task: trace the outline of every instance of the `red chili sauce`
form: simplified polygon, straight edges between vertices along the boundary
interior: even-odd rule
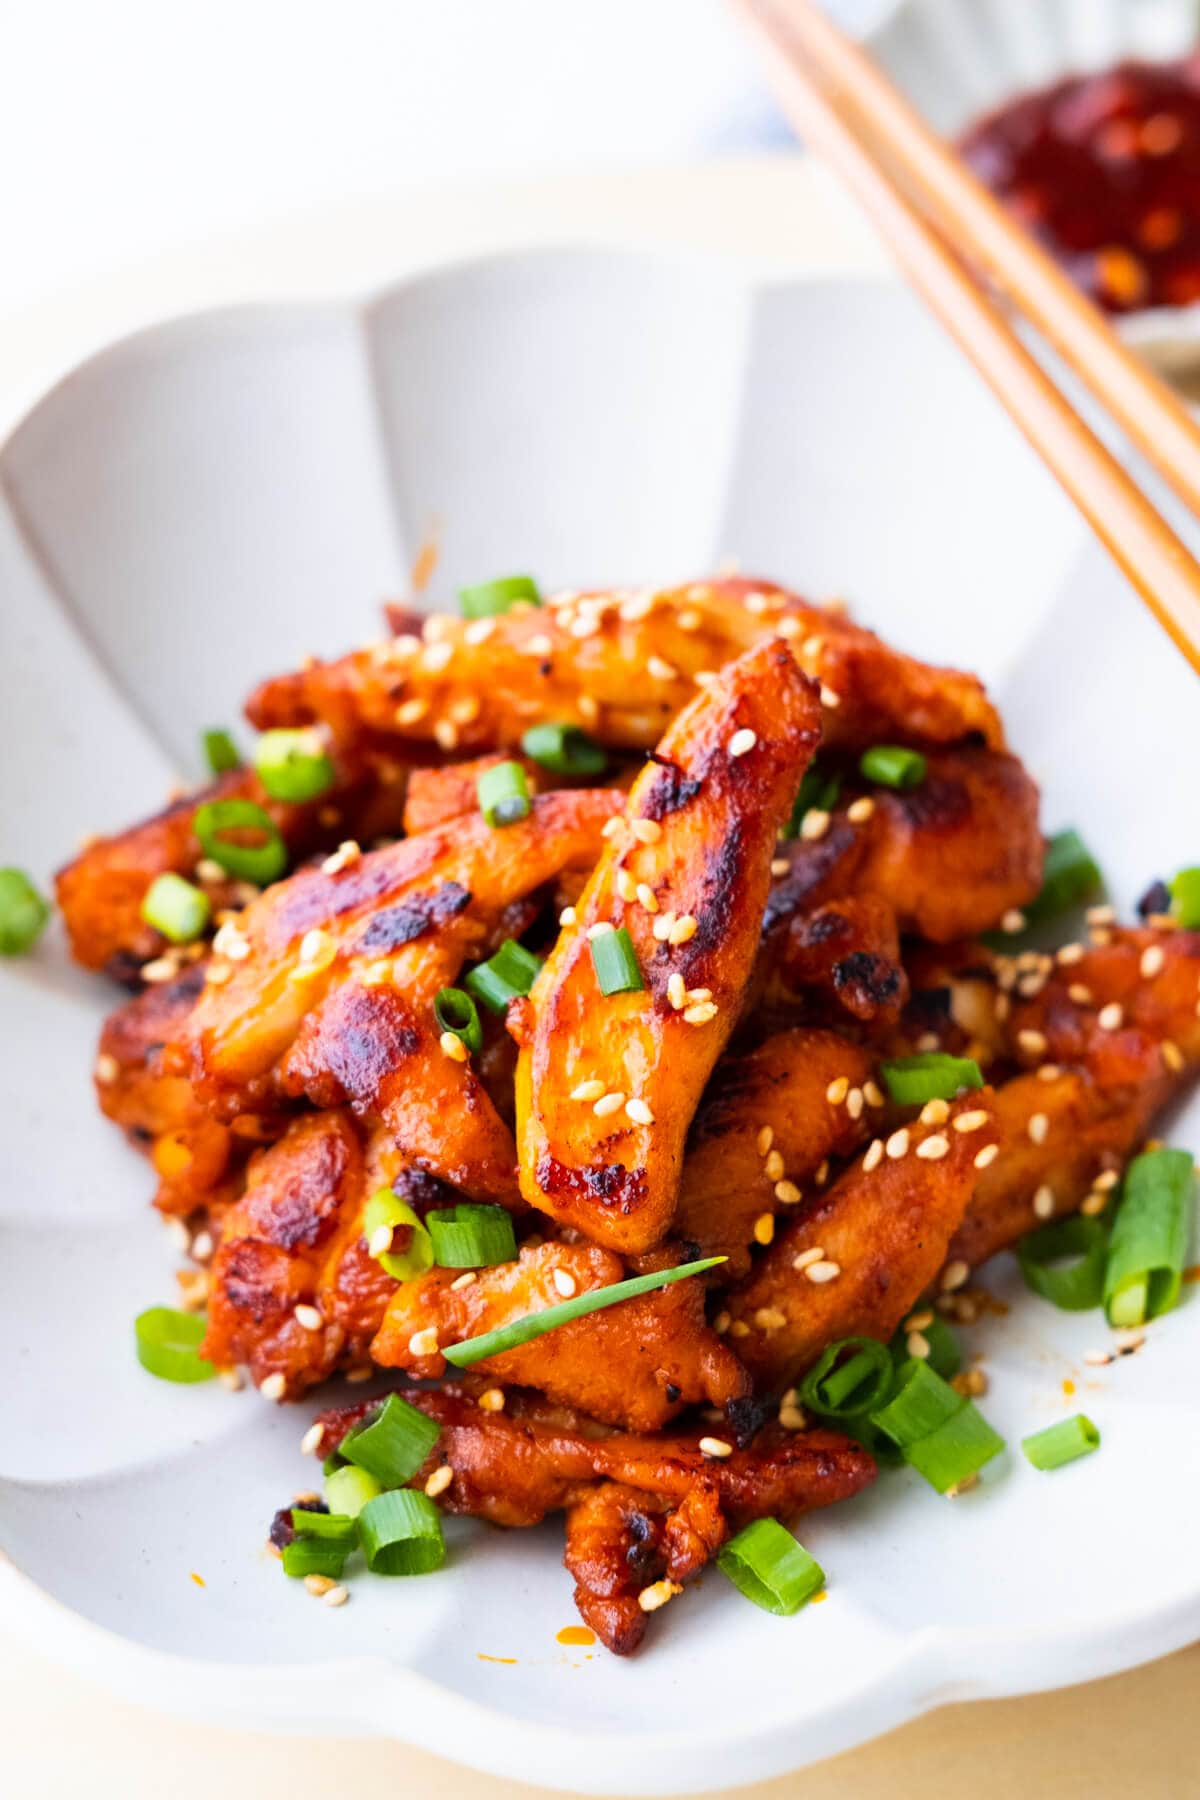
[[[959,144],[972,169],[1097,303],[1113,313],[1200,301],[1200,55],[1200,51],[1179,62],[1156,64],[1127,62],[1101,74],[1072,77],[1014,100],[971,126]]]

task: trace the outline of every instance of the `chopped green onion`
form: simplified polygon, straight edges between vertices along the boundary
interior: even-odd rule
[[[916,788],[925,780],[927,772],[927,760],[921,753],[908,748],[899,746],[877,745],[862,753],[859,765],[860,771],[865,779],[892,789],[907,791]]]
[[[434,1003],[435,1020],[441,1033],[449,1032],[461,1039],[471,1052],[478,1053],[482,1047],[482,1029],[476,1005],[470,994],[459,988],[447,987],[438,991]]]
[[[190,1384],[208,1380],[216,1374],[216,1366],[199,1356],[199,1347],[206,1333],[206,1320],[202,1314],[187,1313],[163,1306],[156,1306],[139,1313],[134,1322],[137,1357],[144,1369],[159,1378],[181,1384]]]
[[[874,1339],[863,1337],[852,1337],[830,1344],[808,1372],[799,1390],[801,1403],[813,1411],[833,1418],[850,1417],[872,1411],[883,1403],[891,1392],[894,1381],[894,1363],[888,1348]]]
[[[718,1567],[745,1598],[776,1616],[792,1616],[825,1585],[825,1572],[784,1526],[772,1517],[753,1521],[725,1544],[716,1558]]]
[[[240,798],[205,803],[198,808],[193,820],[193,828],[205,854],[236,879],[265,886],[283,874],[287,865],[287,852],[279,831],[267,813],[255,803]],[[228,839],[228,833],[252,833],[259,841],[252,843]]]
[[[1004,1441],[992,1428],[971,1401],[954,1390],[922,1360],[912,1359],[899,1368],[897,1389],[889,1403],[871,1416],[871,1422],[895,1441],[907,1463],[916,1469],[938,1492],[944,1494],[974,1474],[1004,1448]]]
[[[1137,1326],[1170,1310],[1178,1302],[1190,1236],[1194,1171],[1191,1154],[1181,1150],[1161,1149],[1142,1153],[1128,1165],[1113,1224],[1103,1297],[1109,1321],[1113,1326]]]
[[[13,956],[29,953],[50,918],[50,906],[37,891],[22,870],[11,867],[0,869],[0,955]]]
[[[1171,900],[1171,914],[1183,929],[1200,929],[1200,867],[1193,866],[1179,871],[1168,884]]]
[[[920,1329],[929,1346],[928,1354],[920,1359],[939,1376],[948,1380],[959,1371],[962,1365],[961,1349],[955,1334],[942,1318],[935,1314],[931,1321]],[[892,1354],[897,1367],[912,1354],[907,1347],[909,1332],[902,1326],[896,1333],[891,1346]]]
[[[623,926],[590,939],[589,944],[593,965],[601,991],[606,997],[623,992],[644,990],[645,985],[640,968],[636,951],[627,928]]]
[[[595,775],[603,772],[608,764],[605,750],[576,725],[543,724],[529,728],[521,739],[522,750],[532,760],[552,772],[571,775]]]
[[[928,1052],[886,1061],[881,1064],[881,1071],[891,1099],[899,1105],[922,1105],[934,1098],[952,1099],[961,1089],[975,1089],[983,1086],[983,1079],[977,1062],[940,1052]]]
[[[1078,1414],[1022,1439],[1021,1447],[1028,1461],[1038,1470],[1048,1472],[1095,1451],[1100,1446],[1101,1438],[1098,1429],[1085,1415]]]
[[[255,751],[254,766],[266,792],[272,799],[293,804],[306,802],[327,791],[336,779],[334,765],[318,738],[309,730],[279,730],[266,731],[259,739]]]
[[[202,746],[209,769],[215,776],[241,767],[241,756],[230,733],[222,728],[212,728],[202,732]]]
[[[324,1494],[331,1513],[355,1519],[367,1503],[383,1491],[381,1483],[367,1470],[354,1465],[340,1464],[328,1471],[324,1483]]]
[[[419,1469],[441,1434],[437,1422],[393,1393],[388,1395],[381,1406],[345,1435],[339,1447],[342,1457],[374,1475],[385,1489],[399,1487]]]
[[[463,978],[464,985],[474,997],[495,1013],[503,1014],[511,1000],[528,994],[543,966],[542,961],[513,939],[508,939],[491,958],[468,971]]]
[[[302,1578],[312,1573],[337,1579],[341,1575],[351,1547],[333,1540],[308,1535],[298,1536],[282,1548],[281,1555],[284,1571],[289,1577]]]
[[[458,596],[462,616],[470,621],[506,613],[517,603],[523,601],[537,605],[541,604],[540,593],[536,583],[527,575],[516,575],[460,589]]]
[[[363,1234],[369,1247],[382,1227],[406,1226],[412,1231],[407,1249],[401,1252],[386,1250],[371,1253],[385,1271],[398,1281],[407,1281],[426,1272],[433,1264],[434,1256],[432,1240],[426,1226],[413,1208],[390,1188],[384,1187],[375,1191],[367,1201],[363,1218]]]
[[[579,1295],[571,1299],[517,1319],[498,1329],[444,1348],[441,1354],[454,1366],[463,1368],[518,1347],[578,1318],[705,1271],[728,1260],[724,1255],[691,1262],[674,1268],[641,1275]]]
[[[803,776],[789,822],[784,832],[785,838],[793,838],[799,835],[803,819],[809,810],[830,812],[836,804],[841,788],[841,775],[822,771],[814,761]]]
[[[211,906],[208,896],[200,889],[177,874],[169,872],[157,876],[144,896],[140,910],[142,919],[159,931],[173,943],[180,944],[192,942],[202,935],[211,918]]]
[[[462,1268],[490,1267],[515,1260],[517,1253],[512,1217],[504,1208],[495,1205],[465,1203],[449,1208],[433,1210],[427,1215],[426,1225],[432,1238],[435,1262],[441,1267]]]
[[[1103,886],[1101,872],[1075,829],[1067,829],[1048,840],[1044,857],[1042,886],[1037,896],[1022,909],[1028,925],[1039,924],[1059,916],[1093,896]]]
[[[367,1504],[359,1515],[359,1531],[368,1566],[374,1573],[395,1576],[411,1576],[436,1571],[446,1559],[440,1512],[426,1494],[401,1487],[381,1495]]]
[[[1056,1220],[1026,1235],[1017,1245],[1017,1258],[1027,1287],[1063,1310],[1080,1311],[1098,1307],[1102,1302],[1108,1249],[1108,1233],[1100,1218],[1077,1215]]]
[[[298,1536],[315,1537],[340,1544],[347,1552],[355,1546],[357,1536],[354,1519],[351,1515],[311,1510],[296,1507],[291,1510],[291,1520],[293,1529]]]
[[[520,821],[529,815],[532,804],[524,769],[517,761],[507,761],[488,767],[477,779],[477,792],[479,808],[487,824],[495,828],[504,828]]]

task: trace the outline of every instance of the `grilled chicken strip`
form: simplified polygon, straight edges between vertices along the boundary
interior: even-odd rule
[[[975,936],[994,927],[1006,911],[1031,901],[1041,885],[1043,845],[1038,823],[1038,790],[1017,758],[994,749],[965,747],[929,753],[927,777],[920,787],[898,793],[879,788],[836,809],[824,834],[815,840],[797,839],[779,849],[792,866],[773,886],[765,920],[769,935],[799,911],[845,896],[880,898],[892,907],[901,930],[941,943]],[[860,803],[870,797],[869,811]]]
[[[528,1000],[511,1014],[520,1046],[516,1090],[522,1192],[529,1204],[581,1230],[596,1243],[629,1254],[653,1248],[671,1230],[687,1129],[699,1097],[734,1025],[756,952],[775,842],[816,743],[819,725],[816,693],[778,639],[733,662],[680,716],[631,790],[624,817],[607,837],[605,849]],[[627,929],[645,987],[604,995],[594,967],[592,933]]]
[[[997,1141],[993,1094],[985,1088],[953,1103],[931,1101],[919,1120],[879,1140],[825,1192],[802,1206],[743,1283],[727,1297],[731,1338],[761,1392],[786,1387],[833,1341],[857,1334],[887,1341],[940,1270],[975,1186],[979,1153]]]
[[[173,1067],[191,1076],[203,1101],[219,1114],[246,1111],[282,1095],[326,1107],[347,1103],[359,1118],[384,1124],[405,1160],[483,1200],[517,1205],[516,1158],[511,1137],[476,1070],[443,1051],[432,1005],[438,989],[453,983],[467,957],[485,953],[508,908],[570,866],[590,867],[600,849],[602,828],[622,799],[601,789],[539,796],[526,820],[495,830],[478,814],[362,857],[335,873],[309,869],[276,886],[245,910],[236,927],[219,935],[205,990],[169,1053]]]
[[[436,1500],[446,1511],[485,1518],[501,1526],[524,1527],[564,1508],[569,1514],[568,1566],[576,1579],[576,1601],[582,1615],[610,1649],[623,1654],[637,1648],[647,1617],[636,1597],[662,1573],[680,1583],[696,1572],[734,1530],[758,1516],[790,1518],[851,1496],[875,1478],[874,1460],[860,1446],[831,1431],[788,1434],[775,1425],[763,1429],[751,1445],[719,1460],[705,1455],[696,1433],[641,1435],[605,1432],[585,1417],[518,1391],[509,1393],[503,1412],[486,1411],[460,1386],[406,1393],[404,1398],[441,1424],[441,1438],[411,1485],[422,1488],[436,1468],[449,1467],[452,1479]],[[626,1560],[627,1579],[620,1580],[617,1557],[643,1534],[630,1505],[587,1504],[613,1484],[642,1496],[652,1554]],[[321,1414],[320,1455],[334,1451],[346,1432],[379,1402],[374,1401]]]
[[[405,633],[339,659],[268,680],[251,695],[247,714],[260,727],[323,722],[343,744],[371,739],[453,746],[466,753],[516,747],[528,726],[547,720],[578,725],[608,745],[650,750],[703,681],[748,649],[777,634],[789,639],[802,668],[823,686],[825,743],[860,748],[880,741],[948,745],[976,735],[995,747],[1004,741],[999,719],[975,677],[918,663],[833,611],[807,604],[785,589],[737,577],[654,591],[621,590],[557,596],[542,607],[516,608],[497,618],[468,622],[440,614],[427,621],[423,639]]]
[[[524,1346],[474,1365],[497,1379],[528,1386],[604,1421],[639,1431],[657,1430],[688,1404],[701,1401],[720,1406],[749,1394],[750,1382],[734,1353],[705,1325],[703,1283],[685,1280],[561,1326]],[[562,1302],[563,1297],[613,1285],[627,1274],[621,1258],[592,1244],[545,1243],[522,1250],[517,1261],[481,1271],[469,1285],[457,1287],[460,1271],[438,1268],[397,1288],[370,1353],[379,1365],[401,1367],[415,1378],[440,1378],[448,1367],[437,1347],[478,1335]],[[671,1267],[682,1258],[662,1252],[638,1268]]]
[[[165,810],[117,835],[96,839],[56,875],[56,891],[75,959],[85,967],[106,971],[125,984],[138,985],[141,965],[160,956],[167,946],[165,938],[141,917],[141,906],[156,877],[171,871],[196,882],[205,853],[192,828],[197,808],[211,801],[249,800],[269,814],[295,860],[353,837],[367,841],[396,833],[401,828],[405,770],[395,759],[370,750],[338,757],[338,781],[318,798],[302,804],[288,804],[270,799],[252,768],[230,771],[208,786],[171,803]],[[244,904],[248,886],[225,877],[201,882],[215,912]]]
[[[803,1199],[823,1162],[850,1155],[869,1136],[879,1107],[864,1101],[865,1087],[877,1104],[882,1098],[870,1079],[874,1063],[868,1053],[828,1030],[798,1029],[774,1035],[752,1053],[723,1060],[706,1092],[689,1134],[675,1227],[678,1235],[704,1255],[726,1254],[731,1260],[720,1279],[738,1279],[749,1271],[752,1245],[772,1241],[777,1214],[789,1214]]]

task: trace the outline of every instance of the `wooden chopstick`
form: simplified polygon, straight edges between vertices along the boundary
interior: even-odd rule
[[[983,293],[956,254],[909,196],[927,196],[928,152],[914,170],[912,136],[930,137],[878,71],[808,0],[738,0],[743,12],[769,52],[771,72],[782,102],[802,133],[827,156],[871,216],[903,272],[960,345],[1088,521],[1179,649],[1200,674],[1200,565],[1017,337],[998,305]],[[1185,476],[1172,469],[1172,485],[1193,500],[1191,451],[1196,449],[1194,503],[1200,508],[1200,441],[1189,417],[1159,381],[1132,358],[1092,306],[1054,272],[1055,301],[1088,321],[1087,343],[1057,344],[1098,399],[1161,467],[1160,442],[1180,443]],[[1027,254],[1024,274],[1005,288],[1021,306],[1042,254],[934,140],[938,155],[952,166],[953,182],[943,173],[930,208],[943,223],[950,216],[938,199],[953,188],[958,209],[953,215],[955,250],[978,257],[1000,280],[1000,267],[1009,268],[1009,237]],[[987,254],[975,250],[975,200],[1002,220],[1003,229],[989,233]],[[1048,316],[1050,285],[1039,278],[1035,323]],[[1107,344],[1102,381],[1096,377],[1091,347],[1098,340]],[[1071,335],[1062,310],[1053,311],[1056,326]],[[904,116],[912,133],[892,131],[898,116]],[[892,170],[903,170],[908,191],[899,188]],[[871,76],[869,87],[860,80],[863,65]],[[884,109],[879,91],[891,98]],[[879,146],[886,141],[886,165]]]

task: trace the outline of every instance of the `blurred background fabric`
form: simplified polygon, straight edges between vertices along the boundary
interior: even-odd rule
[[[0,165],[5,169],[0,311],[22,307],[111,270],[265,220],[391,190],[571,171],[647,167],[782,146],[791,136],[766,91],[753,54],[724,0],[212,0],[5,0],[0,9]],[[891,0],[833,0],[830,10],[858,30],[890,10]]]

